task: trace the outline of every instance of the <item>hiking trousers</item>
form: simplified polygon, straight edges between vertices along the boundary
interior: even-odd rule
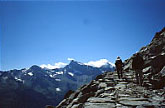
[[[117,69],[118,79],[119,77],[119,79],[123,77],[122,70],[123,69]]]
[[[142,70],[138,69],[136,69],[135,72],[137,84],[140,84],[142,87],[143,81],[143,75]]]

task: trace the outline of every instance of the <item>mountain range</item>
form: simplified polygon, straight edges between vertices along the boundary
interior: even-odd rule
[[[82,63],[74,60],[71,60],[69,64],[62,68],[49,69],[47,68],[41,68],[40,66],[34,65],[27,69],[26,68],[18,70],[16,69],[8,71],[0,71],[0,106],[4,108],[37,108],[35,107],[43,108],[46,104],[57,105],[64,97],[65,93],[69,91],[70,90],[75,90],[81,86],[88,83],[92,80],[95,79],[96,76],[101,74],[107,71],[114,71],[114,66],[107,62],[100,66],[101,67],[96,67],[85,64]]]

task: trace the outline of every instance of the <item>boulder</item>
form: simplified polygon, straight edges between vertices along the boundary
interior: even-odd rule
[[[123,100],[118,102],[121,104],[127,106],[136,107],[134,106],[139,106],[145,104],[151,104],[147,101],[137,101],[127,100]]]
[[[147,104],[149,105],[145,104],[143,105],[138,106],[135,108],[161,108],[159,106],[153,105]]]
[[[109,102],[115,103],[115,101],[114,101],[109,98],[104,97],[106,98],[93,97],[92,97],[88,99],[87,102],[94,103],[111,103]]]
[[[161,71],[160,70],[160,75],[161,77],[165,77],[165,65]]]
[[[105,88],[107,87],[107,84],[105,83],[100,83],[98,87],[98,89]]]
[[[162,70],[157,74],[154,75],[152,80],[151,81],[153,85],[153,89],[160,89],[164,87],[165,87],[165,65]]]
[[[75,92],[72,90],[70,90],[65,94],[64,99],[68,98],[68,97],[73,93]]]
[[[115,108],[115,104],[113,103],[91,103],[87,102],[89,103],[85,103],[84,108]]]
[[[83,108],[83,104],[76,104],[71,107],[73,108]]]
[[[82,103],[86,102],[88,98],[94,96],[96,94],[93,92],[89,92],[91,93],[86,93],[86,94],[80,97],[79,96],[78,102]]]

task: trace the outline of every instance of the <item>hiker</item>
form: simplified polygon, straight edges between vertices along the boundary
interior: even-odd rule
[[[142,87],[143,79],[143,75],[142,71],[144,62],[143,58],[141,57],[139,53],[136,53],[133,58],[132,65],[132,69],[136,71],[135,72],[137,84],[140,84]]]
[[[123,77],[122,76],[123,65],[122,61],[119,56],[118,56],[115,62],[116,68],[116,69],[118,76],[119,79]]]

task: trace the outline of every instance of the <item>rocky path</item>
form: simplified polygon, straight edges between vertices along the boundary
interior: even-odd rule
[[[144,81],[143,86],[145,87],[140,86],[135,83],[135,77],[134,72],[130,69],[132,69],[132,62],[133,56],[126,60],[125,60],[123,69],[128,72],[124,72],[124,78],[122,79],[118,79],[117,76],[116,72],[108,72],[98,76],[95,80],[91,81],[88,85],[85,85],[80,88],[73,93],[71,92],[66,95],[64,100],[56,107],[59,108],[165,108],[165,54],[165,28],[164,28],[159,32],[157,32],[152,40],[148,45],[141,48],[139,52],[142,56],[144,60],[143,72],[144,74]]]
[[[125,72],[124,74],[124,78],[122,79],[118,79],[117,77],[117,73],[107,72],[99,76],[89,84],[83,86],[79,89],[63,100],[56,108],[165,108],[165,89],[161,89],[157,90],[147,89],[144,87],[138,86],[138,85],[133,82],[135,82],[135,78],[133,74],[133,72]]]

